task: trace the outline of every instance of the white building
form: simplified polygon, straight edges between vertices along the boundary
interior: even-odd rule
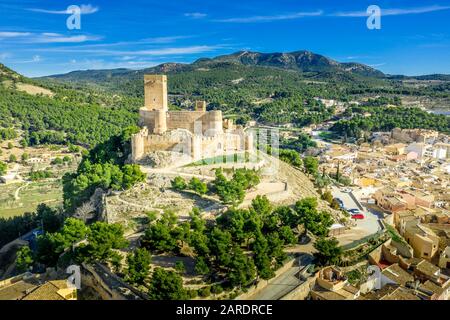
[[[450,144],[446,143],[438,143],[434,145],[433,156],[434,158],[439,159],[445,159],[450,158]]]
[[[430,145],[422,143],[410,143],[412,144],[408,145],[406,149],[407,153],[412,152],[416,153],[419,159],[425,157],[433,157],[434,151],[433,147]]]

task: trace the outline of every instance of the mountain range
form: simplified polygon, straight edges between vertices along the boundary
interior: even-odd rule
[[[265,67],[274,68],[305,73],[321,73],[325,74],[338,73],[368,77],[383,78],[385,74],[369,66],[356,62],[341,63],[319,54],[304,50],[286,53],[265,53],[246,51],[241,51],[231,54],[218,56],[214,58],[201,58],[190,64],[174,63],[166,63],[153,67],[141,70],[146,73],[176,73],[190,71],[201,68],[215,68],[230,64],[254,67]],[[134,70],[122,68],[116,69],[75,71],[64,74],[51,75],[43,78],[53,78],[65,80],[98,80],[103,77],[120,77],[142,72]]]

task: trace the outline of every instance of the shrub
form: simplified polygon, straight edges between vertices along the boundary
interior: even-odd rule
[[[204,287],[200,289],[199,290],[199,295],[202,297],[206,297],[210,296],[211,292],[211,290],[210,286],[205,286],[207,287]]]
[[[221,285],[217,284],[218,285],[213,285],[211,288],[211,292],[214,294],[219,294],[223,292],[224,291]]]

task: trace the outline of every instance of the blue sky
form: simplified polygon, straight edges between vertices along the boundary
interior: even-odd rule
[[[0,0],[0,62],[27,76],[39,76],[83,69],[128,68],[139,69],[165,62],[191,62],[201,57],[210,57],[242,50],[249,50],[265,52],[286,52],[306,49],[343,62],[354,61],[368,64],[386,73],[412,75],[436,73],[450,73],[450,0],[353,1],[335,0],[220,0],[167,0],[163,1],[143,0],[114,1],[86,0],[82,2],[71,1]],[[366,8],[374,3],[382,9],[381,30],[369,30],[366,25]],[[65,24],[69,15],[65,11],[69,5],[77,5],[82,9],[80,30],[69,30]]]

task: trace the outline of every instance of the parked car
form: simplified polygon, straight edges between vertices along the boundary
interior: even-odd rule
[[[364,219],[364,215],[359,213],[360,214],[353,214],[352,217],[354,219]]]
[[[349,213],[356,214],[360,213],[359,209],[358,209],[352,208],[354,209],[349,209],[347,210]]]

